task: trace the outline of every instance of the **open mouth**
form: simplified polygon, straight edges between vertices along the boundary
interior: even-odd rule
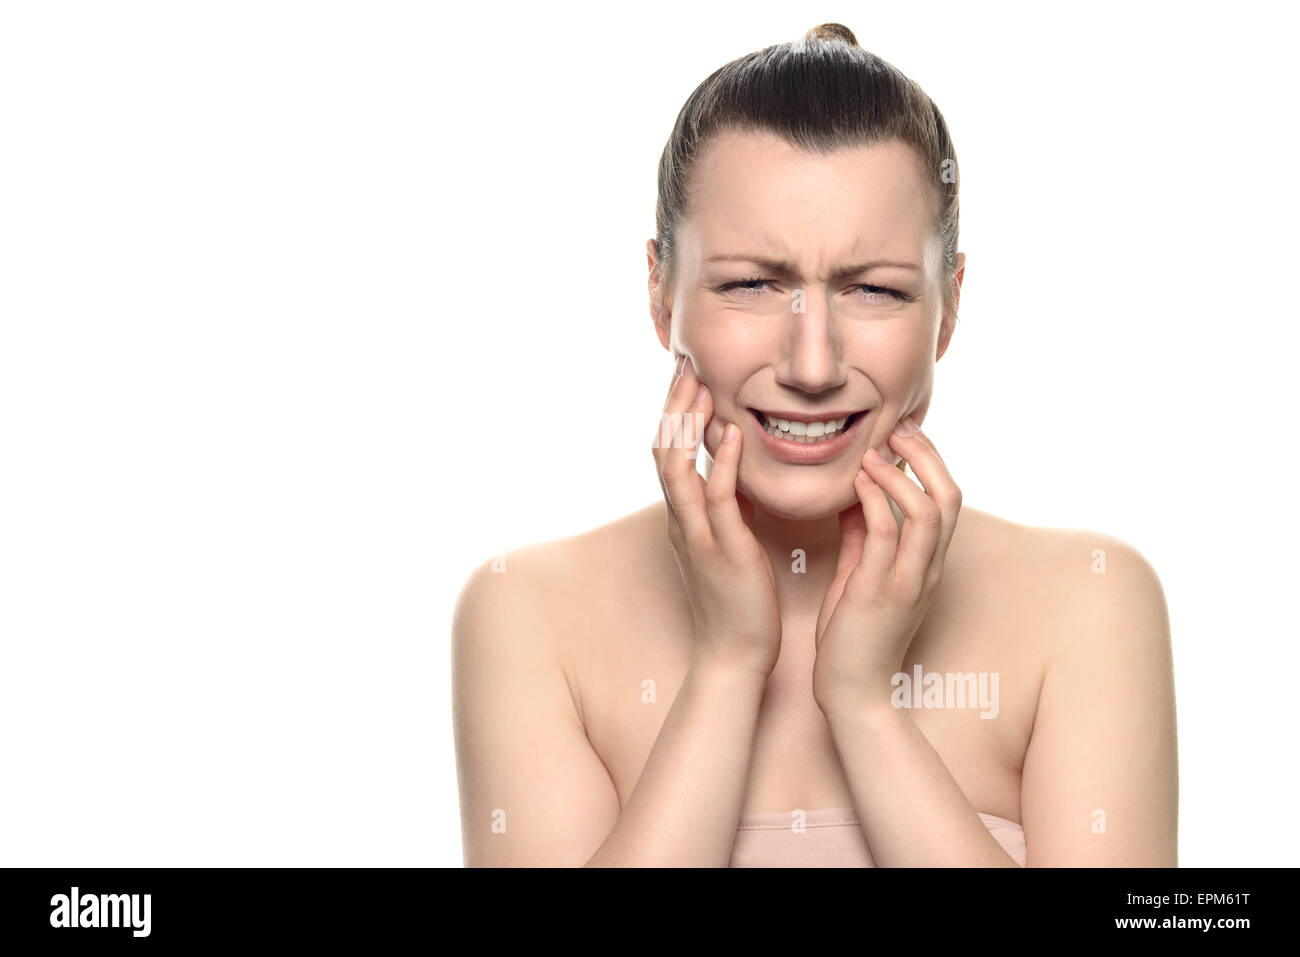
[[[868,410],[862,410],[843,417],[814,421],[785,419],[751,408],[749,410],[768,434],[776,438],[796,443],[813,445],[830,441],[841,436],[850,429],[859,418],[867,414]]]

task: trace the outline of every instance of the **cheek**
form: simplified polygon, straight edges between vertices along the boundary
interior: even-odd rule
[[[755,363],[747,360],[747,352],[733,335],[728,335],[724,329],[706,327],[702,323],[694,329],[684,324],[676,347],[690,357],[699,377],[713,391],[715,407],[719,401],[726,401],[736,393]]]
[[[885,397],[905,394],[928,379],[932,372],[933,366],[929,343],[922,335],[881,335],[855,344],[850,364],[868,376]]]

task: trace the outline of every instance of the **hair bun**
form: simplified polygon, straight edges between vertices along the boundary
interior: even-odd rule
[[[818,39],[827,41],[838,40],[853,46],[858,46],[857,40],[851,30],[839,23],[825,23],[810,29],[805,35],[806,39]]]

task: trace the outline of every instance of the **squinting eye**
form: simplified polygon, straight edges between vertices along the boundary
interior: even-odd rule
[[[861,284],[855,288],[864,290],[864,295],[868,300],[880,302],[891,300],[895,301],[911,301],[910,298],[897,291],[886,287],[882,287],[865,284]]]
[[[760,278],[752,278],[726,284],[720,287],[720,291],[724,291],[729,292],[733,291],[741,293],[743,295],[752,295],[762,290],[755,289],[739,288],[755,284],[767,284],[768,281]]]
[[[912,298],[905,295],[894,289],[866,284],[859,284],[853,288],[862,291],[861,296],[868,301],[881,303],[890,302],[911,302]],[[760,278],[750,278],[726,284],[719,287],[719,291],[736,293],[745,296],[752,296],[762,292],[755,285],[768,285],[770,281]]]

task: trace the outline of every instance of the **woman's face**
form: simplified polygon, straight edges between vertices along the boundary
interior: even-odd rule
[[[796,521],[821,518],[846,508],[855,498],[852,483],[866,449],[873,445],[889,462],[899,461],[886,440],[897,423],[908,415],[922,423],[932,392],[934,363],[946,348],[952,321],[944,322],[940,243],[931,221],[932,199],[917,153],[897,141],[823,156],[806,155],[773,134],[726,132],[714,138],[692,173],[692,208],[679,227],[674,288],[665,290],[656,323],[661,340],[672,352],[688,355],[713,397],[714,413],[703,440],[712,457],[729,420],[744,430],[738,490],[771,513]],[[830,438],[811,444],[767,435],[769,415],[784,419],[849,420]],[[965,255],[959,255],[957,277],[961,278]]]

